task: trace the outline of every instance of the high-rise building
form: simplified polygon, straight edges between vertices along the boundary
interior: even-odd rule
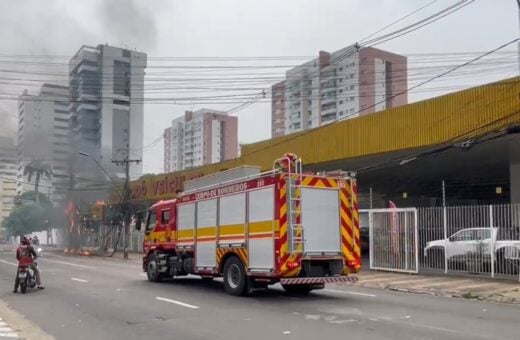
[[[112,160],[137,159],[142,159],[143,149],[143,113],[144,79],[147,57],[145,53],[104,45],[99,45],[96,47],[82,46],[69,62],[70,88],[71,103],[70,108],[73,131],[75,152],[88,153],[97,160],[106,168],[112,168]],[[130,164],[130,175],[133,179],[142,175],[142,162]],[[124,168],[120,167],[115,170],[119,176],[124,176]]]
[[[342,119],[352,118],[407,104],[407,57],[370,47],[360,49],[355,46],[350,46],[332,53],[321,51],[318,57],[287,71],[285,81],[272,85],[272,133],[273,137],[313,128]]]
[[[186,111],[184,116],[173,120],[171,127],[167,128],[164,133],[165,139],[164,171],[167,172],[177,171],[236,158],[238,150],[238,122],[237,117],[230,116],[226,113],[221,111],[206,109],[202,109],[194,112]]]
[[[271,105],[272,113],[272,137],[277,137],[285,134],[285,80],[272,86],[272,101]]]
[[[17,167],[17,151],[13,138],[4,137],[0,137],[0,230],[2,221],[10,214],[14,206],[17,186],[16,187]]]
[[[18,104],[19,115],[18,130],[18,143],[17,194],[20,195],[24,192],[34,190],[34,176],[30,184],[28,176],[24,176],[24,169],[31,162],[38,161],[42,164],[50,166],[52,174],[49,178],[42,176],[40,182],[42,192],[49,196],[54,203],[60,202],[64,199],[65,191],[61,190],[67,183],[70,177],[69,172],[70,155],[69,114],[69,91],[68,87],[47,83],[42,85],[40,92],[36,95],[31,95],[26,91],[19,97]]]

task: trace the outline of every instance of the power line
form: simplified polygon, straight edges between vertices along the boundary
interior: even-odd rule
[[[316,132],[329,127],[338,122],[346,118],[337,119],[331,124],[325,125],[312,129],[306,130],[299,133],[295,133],[293,137],[285,138],[278,142],[267,146],[263,148],[258,149],[243,155],[245,156],[249,156],[277,146],[290,141]],[[472,61],[466,62],[458,67],[452,69],[432,78],[431,78],[430,82],[449,73],[459,68],[467,65],[472,62],[492,53],[508,46],[520,40],[520,38],[517,38],[490,51],[485,53],[480,56],[476,58],[472,59]],[[426,84],[428,81],[422,83],[419,86]],[[358,111],[357,114],[358,114],[362,111]],[[414,86],[415,89],[418,86]]]

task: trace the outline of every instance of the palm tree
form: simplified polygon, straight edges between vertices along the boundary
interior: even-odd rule
[[[28,180],[30,183],[34,175],[35,181],[35,190],[34,188],[36,199],[36,203],[39,204],[39,192],[38,190],[41,178],[43,176],[48,177],[46,178],[51,179],[52,169],[50,165],[44,163],[40,160],[36,159],[37,160],[33,160],[26,165],[24,169],[24,176],[28,176]]]

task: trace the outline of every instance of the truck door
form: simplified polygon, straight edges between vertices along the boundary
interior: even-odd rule
[[[161,228],[163,232],[164,236],[163,234],[160,241],[167,243],[171,242],[170,231],[170,220],[171,214],[170,207],[168,207],[161,210]]]
[[[147,244],[148,245],[156,243],[155,236],[153,232],[154,229],[157,223],[157,216],[156,211],[153,207],[152,209],[148,211],[148,216],[147,216],[145,232],[144,240],[145,248]]]
[[[274,186],[260,189],[248,192],[248,233],[249,267],[251,270],[264,271],[268,272],[274,268],[274,238],[273,231],[274,215],[275,195]]]
[[[196,267],[201,269],[208,268],[212,269],[216,267],[216,237],[217,215],[217,199],[209,199],[198,202],[196,211],[197,215],[196,221],[197,223],[196,233],[197,243],[195,260],[196,258]]]
[[[304,253],[341,253],[340,224],[339,193],[337,188],[326,188],[302,187],[301,191],[302,209],[302,221],[304,232]]]

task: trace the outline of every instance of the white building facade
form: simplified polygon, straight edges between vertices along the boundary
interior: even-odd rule
[[[14,206],[17,187],[17,149],[12,138],[4,137],[0,137],[0,227],[1,229],[1,224],[4,219],[9,216]]]
[[[407,103],[407,58],[403,56],[373,48],[363,48],[359,49],[355,46],[350,46],[332,53],[320,51],[319,57],[287,71],[285,81],[272,86],[272,136],[275,137],[317,127],[343,119],[353,118],[405,104]]]
[[[65,189],[70,177],[69,170],[71,147],[70,149],[69,121],[70,115],[68,110],[69,104],[69,87],[45,83],[37,95],[29,95],[26,90],[19,98],[18,104],[19,116],[18,128],[17,185],[17,194],[20,195],[25,192],[34,190],[34,177],[29,183],[28,176],[24,176],[24,169],[32,161],[38,161],[51,167],[52,173],[50,178],[43,176],[40,182],[40,192],[44,193],[55,203],[62,202],[65,198]]]
[[[143,137],[144,109],[143,105],[144,91],[144,79],[147,57],[145,53],[104,45],[99,45],[96,47],[82,46],[69,63],[70,87],[71,103],[70,107],[72,127],[76,138],[74,144],[77,152],[88,153],[102,164],[106,168],[114,169],[119,177],[124,175],[124,167],[113,168],[112,161],[129,159],[142,160],[143,148]],[[130,164],[130,177],[135,178],[142,175],[142,162]]]
[[[236,117],[232,117],[221,111],[206,109],[202,109],[194,112],[187,111],[184,116],[173,120],[171,127],[167,128],[164,133],[165,139],[164,171],[169,172],[192,168],[208,164],[216,163],[237,157],[238,147],[237,133],[238,125],[238,121]]]

